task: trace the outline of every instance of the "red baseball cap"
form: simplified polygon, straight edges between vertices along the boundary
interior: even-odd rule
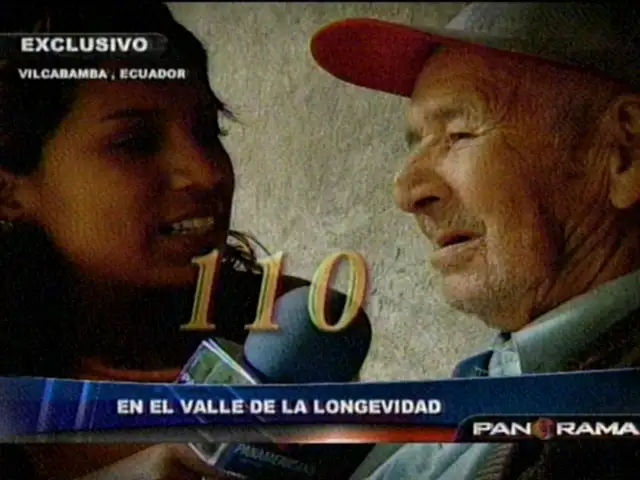
[[[407,97],[411,96],[416,80],[427,60],[438,48],[459,44],[475,46],[533,57],[572,68],[587,69],[634,86],[640,86],[640,21],[637,14],[638,10],[629,6],[619,9],[600,3],[515,3],[477,2],[468,5],[443,29],[422,29],[374,19],[358,18],[338,21],[325,26],[314,35],[311,41],[311,55],[321,67],[336,77],[352,84]]]

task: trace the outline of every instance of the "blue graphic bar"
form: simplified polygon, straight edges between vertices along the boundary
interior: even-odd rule
[[[95,382],[37,378],[0,378],[0,441],[11,441],[20,436],[60,433],[217,425],[223,426],[350,425],[357,426],[370,425],[409,427],[413,426],[457,428],[470,417],[481,415],[524,415],[533,416],[556,415],[640,415],[640,369],[625,369],[613,371],[570,373],[501,378],[454,379],[424,382],[364,383],[272,386],[268,385],[229,386]]]

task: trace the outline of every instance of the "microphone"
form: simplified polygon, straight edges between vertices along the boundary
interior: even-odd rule
[[[244,345],[244,361],[262,383],[327,383],[350,382],[357,377],[369,351],[372,333],[368,317],[361,311],[348,328],[340,332],[323,332],[313,324],[308,311],[308,302],[310,287],[301,287],[285,294],[274,305],[274,323],[280,327],[277,332],[251,332]],[[329,323],[336,323],[342,312],[347,299],[343,294],[330,290],[326,302],[326,315]]]
[[[236,360],[212,340],[204,341],[179,376],[179,383],[232,384],[292,384],[350,382],[356,379],[368,353],[372,337],[371,324],[362,310],[346,329],[339,332],[323,332],[314,325],[308,312],[309,287],[301,287],[287,293],[278,299],[274,307],[274,322],[280,330],[268,332],[251,332],[246,339],[241,357]],[[349,478],[373,448],[373,444],[337,445],[212,444],[191,444],[192,449],[208,464],[233,477],[248,480],[273,480],[284,478],[291,480],[340,480]],[[325,310],[328,324],[336,323],[346,303],[346,295],[329,290]]]

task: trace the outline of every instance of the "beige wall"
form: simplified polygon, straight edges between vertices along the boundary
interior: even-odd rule
[[[391,180],[405,153],[403,144],[404,100],[340,83],[315,66],[308,51],[309,36],[326,22],[350,16],[365,16],[423,25],[441,25],[459,10],[460,3],[331,3],[327,4],[279,3],[171,4],[176,16],[205,42],[212,58],[212,79],[215,89],[241,119],[245,126],[232,126],[226,142],[234,160],[238,176],[237,206],[234,215],[235,227],[255,233],[270,250],[287,252],[286,272],[310,278],[325,255],[343,249],[357,249],[367,258],[371,273],[371,293],[366,307],[374,326],[374,344],[362,378],[374,380],[405,380],[447,375],[457,358],[479,347],[490,333],[476,322],[451,311],[439,299],[436,282],[426,262],[427,246],[409,217],[398,212],[391,198]]]

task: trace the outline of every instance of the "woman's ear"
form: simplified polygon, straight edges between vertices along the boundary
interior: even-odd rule
[[[614,148],[610,157],[609,170],[610,175],[609,196],[612,203],[617,209],[627,209],[640,203],[640,95],[624,95],[614,100],[609,109],[609,114],[606,119],[608,132],[610,132]]]
[[[31,208],[33,195],[32,194],[30,184],[27,177],[19,176],[0,168],[0,220],[11,222],[27,219],[32,216]]]

